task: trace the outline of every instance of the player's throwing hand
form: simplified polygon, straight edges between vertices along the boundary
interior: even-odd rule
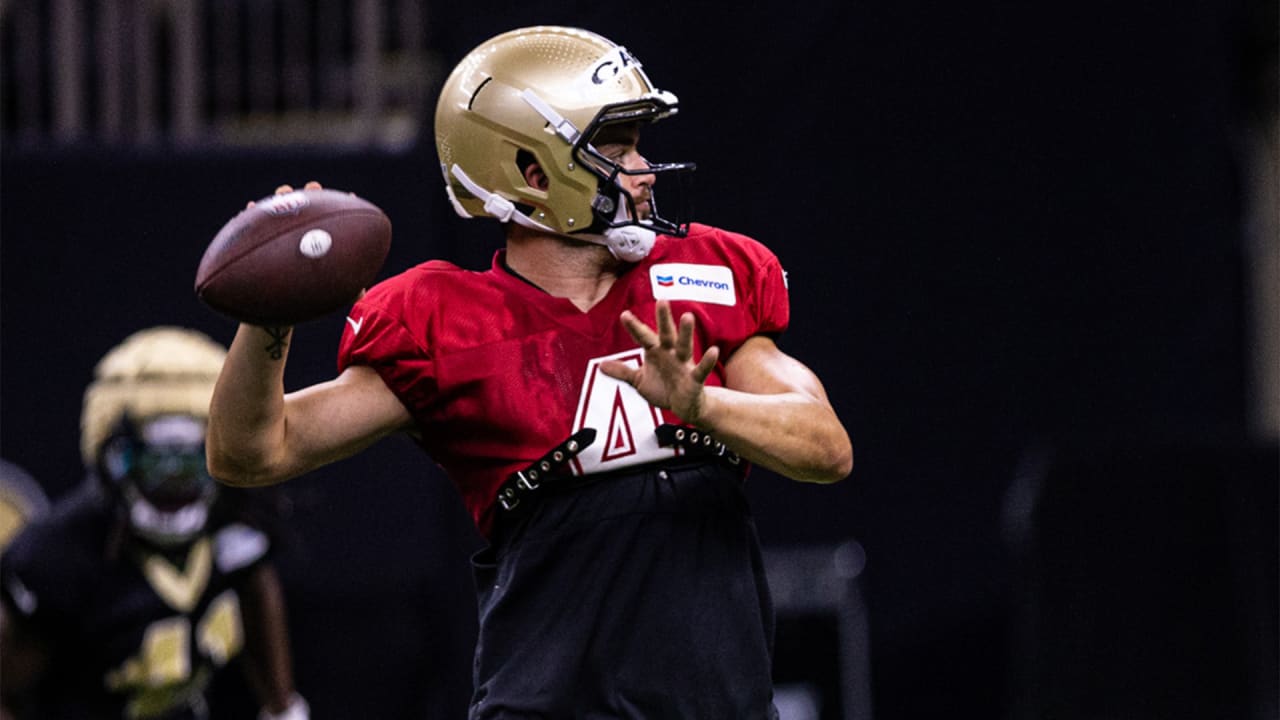
[[[616,361],[602,364],[600,369],[604,374],[632,385],[650,404],[673,411],[688,423],[696,423],[703,409],[703,384],[716,365],[719,355],[718,347],[710,346],[696,363],[693,356],[694,315],[687,312],[681,316],[678,327],[673,318],[669,302],[659,299],[656,306],[656,329],[650,327],[628,310],[621,313],[621,321],[632,337],[644,351],[644,363],[638,368]]]

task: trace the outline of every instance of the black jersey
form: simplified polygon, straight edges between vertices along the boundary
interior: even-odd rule
[[[205,692],[215,672],[238,653],[244,644],[237,586],[269,554],[270,541],[264,531],[239,522],[212,521],[204,534],[179,550],[163,551],[124,534],[113,503],[89,483],[18,534],[0,557],[0,599],[18,620],[50,642],[51,664],[37,698],[41,717],[112,718],[200,718],[205,712]]]

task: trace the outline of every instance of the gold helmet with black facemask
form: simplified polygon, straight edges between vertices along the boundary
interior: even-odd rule
[[[207,473],[204,451],[205,431],[213,388],[227,350],[203,334],[189,329],[161,326],[136,332],[105,354],[95,368],[94,379],[85,391],[81,421],[81,454],[87,467],[97,472],[124,505],[130,527],[136,534],[159,545],[184,544],[203,530],[217,495],[217,484]]]
[[[683,236],[688,224],[681,211],[670,217],[660,214],[654,197],[648,215],[642,218],[618,180],[625,175],[655,175],[665,186],[695,169],[692,163],[651,164],[642,170],[629,170],[598,152],[590,142],[603,127],[619,123],[652,122],[677,114],[678,98],[653,86],[636,57],[624,48],[590,31],[566,27],[540,26],[508,31],[479,45],[460,62],[445,83],[438,102],[435,121],[437,149],[449,195],[456,211],[463,217],[488,216],[606,246],[620,259],[634,262],[648,255],[656,233]],[[522,171],[529,162],[537,162],[550,180],[545,189],[529,186]]]

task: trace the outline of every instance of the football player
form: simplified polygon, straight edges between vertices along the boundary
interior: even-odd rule
[[[505,228],[505,245],[483,273],[432,260],[377,284],[352,307],[339,347],[339,377],[286,395],[282,380],[290,329],[240,325],[214,394],[210,420],[210,464],[219,479],[242,486],[275,483],[354,453],[392,432],[410,432],[451,477],[490,545],[475,558],[480,614],[471,715],[476,720],[513,717],[774,718],[771,677],[772,608],[743,483],[750,462],[803,482],[831,483],[852,472],[852,443],[815,373],[775,344],[790,322],[785,274],[776,256],[764,244],[738,233],[687,222],[668,199],[692,164],[651,164],[639,150],[641,130],[678,112],[677,97],[653,86],[634,54],[589,30],[535,26],[504,33],[478,46],[456,66],[440,93],[435,120],[438,156],[454,208],[465,217],[497,218]]]
[[[90,476],[81,486],[21,530],[0,558],[0,714],[7,718],[153,718],[190,720],[209,716],[209,692],[216,675],[244,650],[243,666],[263,708],[261,718],[307,720],[308,706],[294,691],[281,585],[270,561],[271,540],[244,494],[220,489],[207,472],[204,447],[207,410],[213,383],[225,357],[225,349],[201,333],[174,327],[155,327],[131,335],[102,358],[85,393],[81,421],[81,451]]]

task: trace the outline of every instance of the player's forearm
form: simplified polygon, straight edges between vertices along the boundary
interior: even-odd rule
[[[207,437],[207,458],[211,475],[230,485],[247,486],[270,484],[285,479],[275,470],[284,449],[285,415],[283,376],[291,332],[289,328],[265,328],[241,324],[231,345],[213,394]]]
[[[852,470],[853,454],[848,434],[829,405],[799,392],[762,395],[745,393],[722,387],[706,387],[696,425],[711,432],[731,449],[751,462],[798,481],[829,483],[838,481],[848,476]]]

